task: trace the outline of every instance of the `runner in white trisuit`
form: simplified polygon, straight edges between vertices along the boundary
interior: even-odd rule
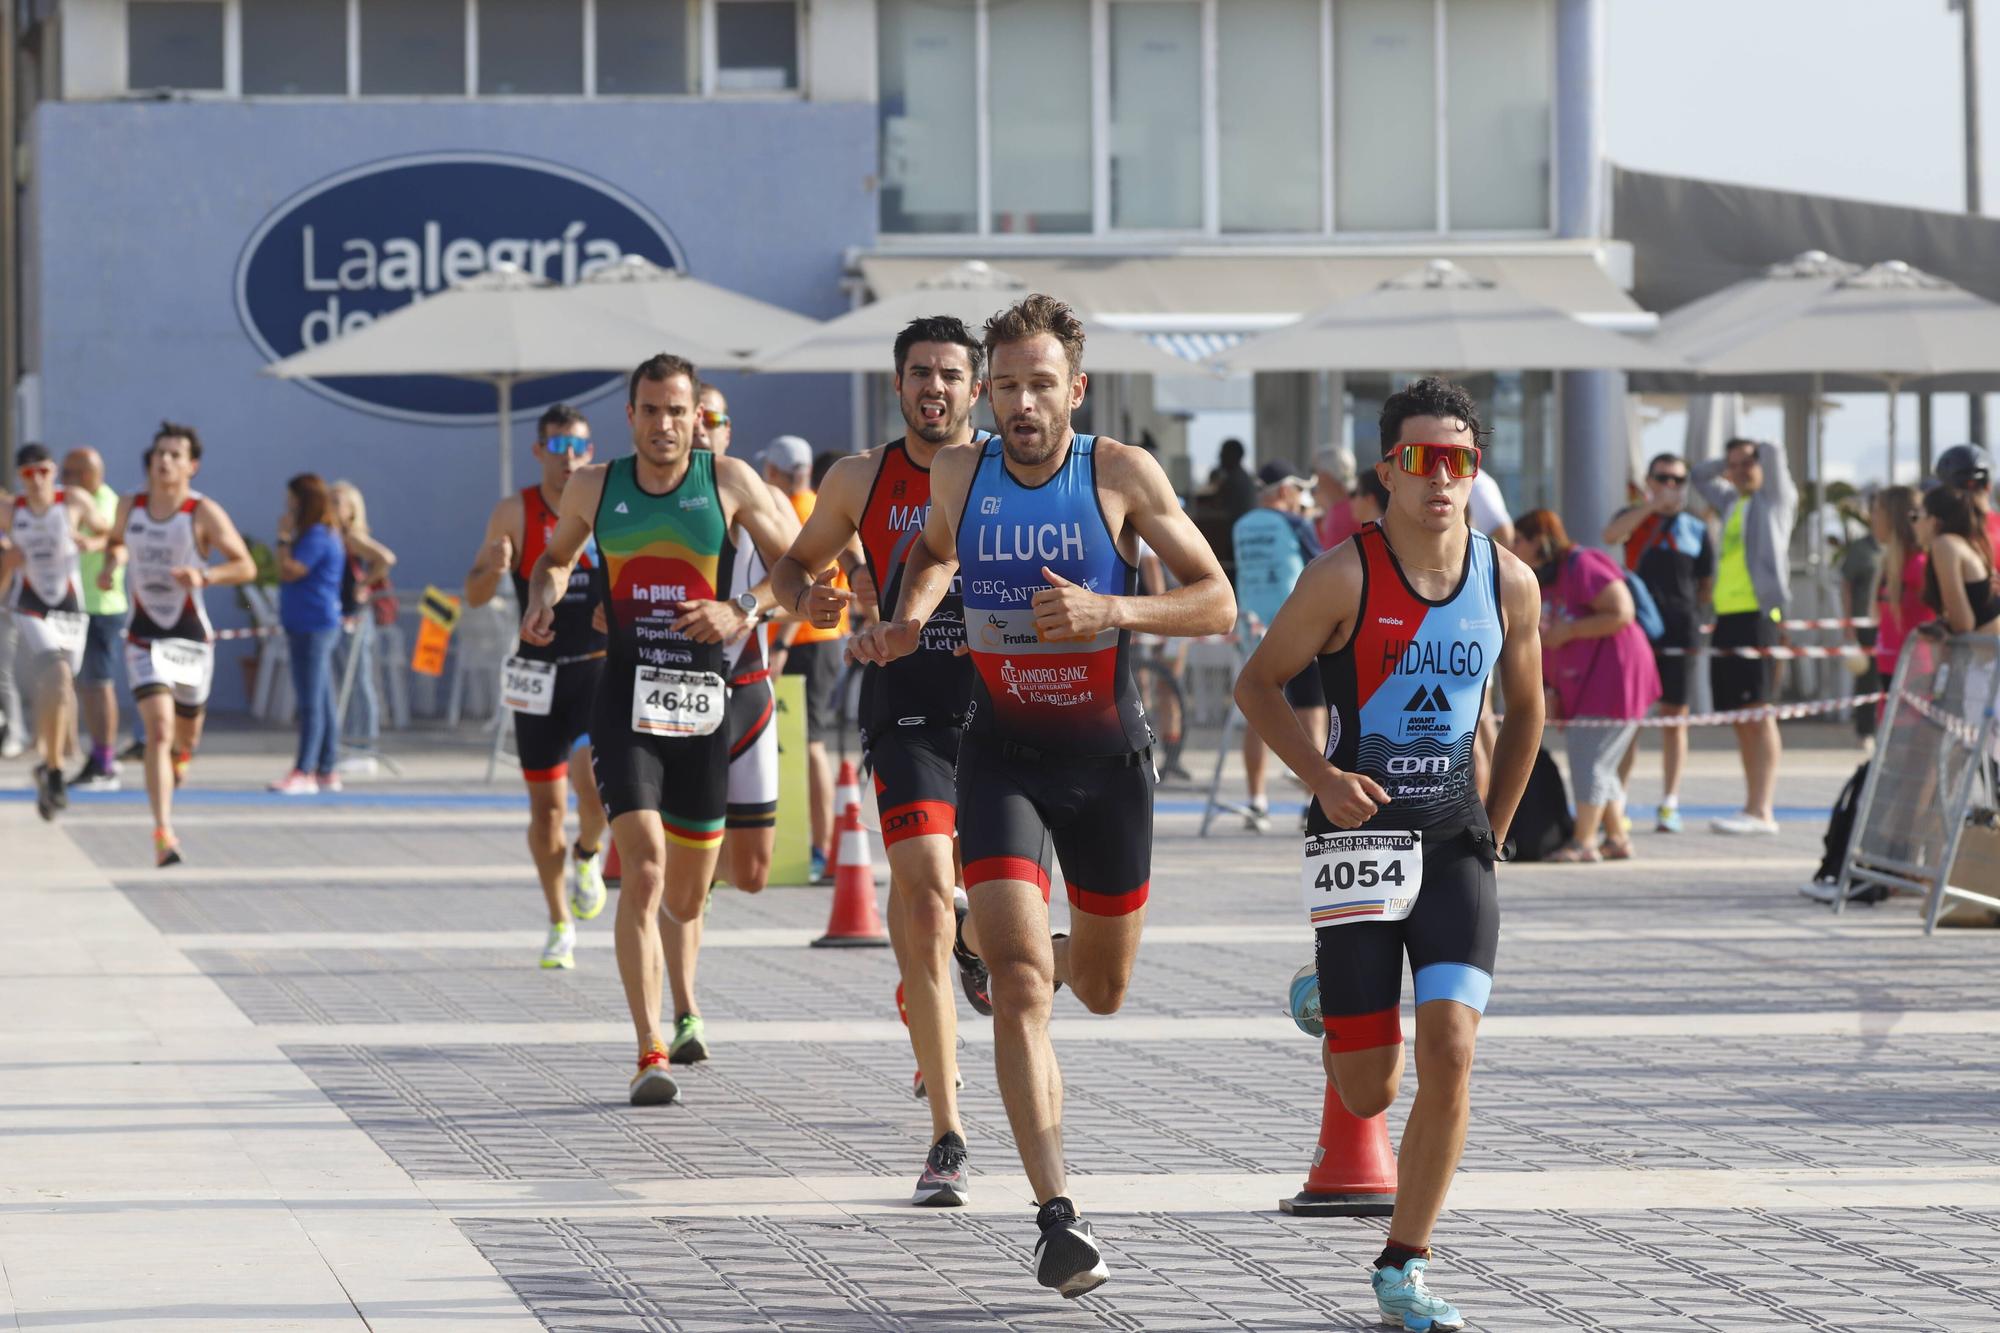
[[[36,718],[41,761],[36,770],[37,811],[46,821],[68,804],[61,761],[75,713],[74,675],[81,665],[88,622],[81,603],[80,551],[101,548],[105,529],[89,497],[56,485],[56,463],[44,445],[29,443],[17,450],[16,465],[22,488],[11,506],[0,510],[0,585],[17,567],[22,575],[10,604],[19,629],[28,687],[37,695]]]
[[[214,667],[212,628],[204,606],[203,589],[251,582],[257,568],[231,518],[217,502],[191,489],[203,453],[194,427],[163,421],[145,455],[149,488],[122,500],[108,540],[99,586],[108,588],[118,565],[128,564],[127,586],[133,604],[125,655],[127,678],[145,728],[145,776],[153,818],[156,864],[163,867],[182,860],[171,825],[171,792],[183,779],[199,740]]]

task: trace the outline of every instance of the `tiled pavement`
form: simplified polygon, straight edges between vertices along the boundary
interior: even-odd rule
[[[1300,1184],[1321,1109],[1315,1051],[1278,1012],[1284,983],[1309,949],[1295,918],[1291,841],[1225,830],[1204,843],[1185,814],[1162,816],[1148,939],[1125,1011],[1103,1020],[1061,1001],[1056,1036],[1068,1070],[1065,1140],[1078,1194],[1105,1243],[1115,1282],[1076,1304],[1044,1294],[1028,1276],[1029,1203],[991,1078],[990,1025],[963,1012],[964,1108],[979,1192],[964,1214],[918,1213],[900,1205],[927,1139],[885,952],[804,949],[827,913],[824,889],[718,894],[701,980],[718,1054],[684,1080],[685,1105],[640,1113],[622,1104],[629,1038],[604,918],[586,926],[574,973],[536,971],[535,901],[509,796],[462,781],[475,762],[449,753],[428,765],[455,785],[387,789],[389,800],[280,803],[249,790],[262,760],[205,759],[201,780],[226,792],[182,819],[194,865],[165,876],[146,867],[143,806],[81,799],[57,831],[0,802],[0,865],[0,907],[28,936],[0,962],[0,1326],[82,1328],[1036,1329],[1352,1329],[1374,1324],[1361,1266],[1379,1245],[1382,1223],[1295,1219],[1271,1207]],[[1500,974],[1475,1076],[1472,1137],[1439,1241],[1436,1281],[1486,1329],[1991,1329],[2000,1325],[2000,934],[1920,935],[1907,902],[1833,919],[1791,893],[1817,856],[1817,829],[1800,823],[1770,843],[1642,837],[1642,860],[1623,866],[1507,869]],[[1787,802],[1825,804],[1853,764],[1837,751],[1788,758]],[[1695,780],[1727,796],[1727,763],[1697,752]]]

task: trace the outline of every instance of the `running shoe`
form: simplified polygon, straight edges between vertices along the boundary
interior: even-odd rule
[[[1839,896],[1839,880],[1815,880],[1799,887],[1800,894],[1812,901],[1831,906]],[[1876,904],[1890,897],[1890,890],[1883,884],[1866,885],[1851,885],[1845,900],[1850,903]]]
[[[1244,825],[1246,830],[1261,834],[1269,832],[1272,826],[1267,803],[1253,801],[1244,808]]]
[[[1325,1034],[1317,969],[1316,963],[1307,963],[1296,972],[1290,984],[1289,1011],[1294,1022],[1305,1035],[1315,1038],[1324,1038]]]
[[[290,796],[318,794],[319,784],[313,776],[295,768],[285,776],[270,783],[267,789],[274,793]]]
[[[551,925],[540,961],[540,967],[547,970],[573,968],[574,928],[570,922],[560,922]]]
[[[1068,1299],[1079,1297],[1095,1289],[1108,1279],[1108,1271],[1088,1223],[1079,1219],[1074,1204],[1067,1197],[1057,1196],[1041,1206],[1036,1217],[1040,1235],[1034,1253],[1037,1281]]]
[[[603,860],[602,848],[585,856],[580,847],[573,847],[573,875],[569,899],[573,915],[580,920],[593,920],[603,911],[607,897],[607,890],[602,872]]]
[[[982,959],[968,949],[964,942],[964,926],[969,913],[969,904],[962,900],[955,900],[955,935],[951,951],[958,966],[962,990],[975,1011],[982,1016],[990,1016],[993,1012],[990,996],[990,975]]]
[[[1678,833],[1683,831],[1683,820],[1677,805],[1662,804],[1658,807],[1656,815],[1656,831],[1664,833]]]
[[[1465,1328],[1465,1319],[1455,1306],[1429,1292],[1424,1284],[1428,1260],[1413,1257],[1401,1268],[1387,1266],[1374,1269],[1371,1279],[1383,1325],[1403,1328],[1408,1333],[1429,1333],[1433,1329],[1444,1333]]]
[[[0,760],[10,760],[18,757],[26,752],[26,744],[12,728],[0,729]]]
[[[170,752],[170,763],[174,785],[178,788],[184,784],[191,765],[192,755],[191,751],[174,750]]]
[[[121,790],[121,781],[115,765],[108,769],[100,763],[97,755],[93,753],[78,772],[68,781],[71,788],[83,791],[115,792]]]
[[[178,840],[170,833],[165,830],[155,830],[154,843],[157,869],[183,863]]]
[[[671,1104],[678,1099],[678,1085],[669,1073],[670,1053],[656,1041],[639,1060],[638,1071],[631,1080],[628,1099],[632,1105],[638,1106]]]
[[[824,884],[829,882],[829,868],[827,855],[816,847],[811,852],[811,884],[816,885]]]
[[[966,1145],[957,1131],[947,1131],[930,1149],[922,1172],[912,1197],[912,1205],[926,1207],[960,1207],[966,1203],[969,1193],[969,1174]]]
[[[684,1014],[677,1017],[674,1034],[670,1047],[670,1062],[679,1065],[689,1065],[705,1061],[710,1053],[705,1043],[705,1030],[702,1018],[697,1014]]]
[[[1781,830],[1776,820],[1763,819],[1747,813],[1739,813],[1711,820],[1711,830],[1717,833],[1734,836],[1776,836]]]
[[[34,780],[37,812],[44,821],[53,821],[56,815],[67,803],[62,784],[61,769],[39,764],[34,771]]]
[[[316,784],[319,792],[324,793],[338,794],[344,790],[344,785],[338,771],[316,774]]]

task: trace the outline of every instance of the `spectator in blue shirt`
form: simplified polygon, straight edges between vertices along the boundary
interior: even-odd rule
[[[1259,468],[1257,506],[1234,521],[1231,532],[1235,561],[1235,584],[1242,630],[1254,641],[1269,625],[1308,563],[1321,553],[1312,525],[1304,516],[1306,498],[1316,483],[1285,463],[1272,460]],[[1249,801],[1245,816],[1245,828],[1262,833],[1270,828],[1266,786],[1267,748],[1254,730],[1246,728],[1242,745]],[[1285,698],[1299,714],[1308,733],[1324,741],[1327,719],[1326,704],[1317,662],[1311,662],[1286,685]]]
[[[286,509],[278,530],[281,624],[287,636],[300,737],[294,769],[269,785],[271,790],[294,796],[340,789],[336,768],[338,737],[331,666],[341,627],[341,579],[346,560],[344,544],[334,526],[330,493],[320,476],[308,473],[295,476],[287,483]]]

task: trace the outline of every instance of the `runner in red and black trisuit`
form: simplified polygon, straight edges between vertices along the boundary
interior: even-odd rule
[[[1073,433],[1069,419],[1084,397],[1083,326],[1063,303],[1036,294],[987,321],[985,339],[997,439],[941,450],[933,469],[933,503],[921,542],[914,543],[896,611],[849,642],[855,660],[885,664],[918,652],[955,576],[962,575],[968,646],[976,669],[973,701],[957,775],[958,825],[972,912],[967,941],[990,966],[998,1082],[1038,1208],[1037,1281],[1071,1298],[1101,1285],[1108,1273],[1088,1227],[1067,1197],[1060,1122],[1061,1082],[1047,1032],[1053,986],[1060,980],[1094,1013],[1119,1009],[1135,961],[1150,873],[1152,802],[1148,728],[1130,672],[1130,634],[1190,636],[1223,632],[1235,621],[1235,601],[1214,554],[1178,503],[1160,466],[1141,449]],[[1072,936],[1050,938],[1047,905],[1050,845],[1063,866],[1072,912]],[[1140,542],[1152,547],[1181,586],[1160,595],[1134,595]]]
[[[861,716],[866,761],[872,770],[883,836],[891,865],[890,930],[902,978],[899,994],[918,1064],[917,1092],[930,1098],[933,1145],[912,1200],[918,1205],[955,1206],[966,1201],[969,1172],[957,1103],[956,1015],[947,972],[962,910],[954,904],[955,769],[971,683],[958,590],[954,585],[912,655],[864,674]],[[902,330],[894,346],[897,393],[907,429],[903,437],[834,464],[819,489],[817,505],[787,557],[773,570],[773,588],[780,605],[794,607],[820,626],[832,626],[855,595],[831,585],[831,571],[837,559],[861,597],[894,608],[908,554],[921,539],[931,494],[931,462],[941,448],[983,438],[969,423],[979,393],[980,345],[960,320],[949,316],[918,319]],[[989,1013],[983,964],[960,950],[961,983],[976,1010]]]
[[[591,775],[590,718],[606,651],[606,633],[593,625],[592,577],[599,563],[593,546],[581,557],[555,613],[554,640],[545,647],[518,641],[504,675],[515,730],[516,750],[530,799],[529,845],[544,895],[550,924],[540,966],[551,969],[572,967],[575,932],[572,917],[590,921],[602,911],[607,895],[602,870],[606,817]],[[518,607],[527,605],[529,575],[555,529],[561,499],[571,475],[592,461],[593,449],[588,422],[576,407],[557,403],[540,417],[533,453],[541,474],[536,484],[501,500],[491,512],[480,552],[463,588],[467,606],[485,606],[497,592],[503,576],[511,575]],[[584,778],[575,784],[580,831],[573,847],[566,847],[565,826],[572,768]],[[573,855],[575,875],[565,904],[565,861]]]

